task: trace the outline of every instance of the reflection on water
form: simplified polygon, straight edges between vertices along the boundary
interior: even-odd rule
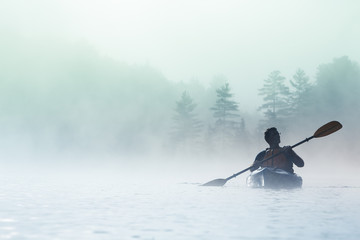
[[[201,187],[195,184],[163,184],[103,183],[99,184],[89,183],[65,183],[34,180],[16,181],[3,179],[0,189],[0,239],[335,239],[357,239],[360,235],[360,188],[339,186],[306,186],[302,189],[290,190],[273,190],[251,189],[236,185],[221,187]]]

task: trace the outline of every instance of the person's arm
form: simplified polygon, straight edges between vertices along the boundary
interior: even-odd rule
[[[296,154],[290,146],[287,146],[285,150],[284,150],[288,159],[292,161],[297,167],[302,167],[304,166],[304,162],[302,158]]]
[[[252,168],[249,170],[252,172],[260,167],[260,161],[263,160],[266,152],[265,150],[261,152],[256,156],[256,157],[252,165]]]

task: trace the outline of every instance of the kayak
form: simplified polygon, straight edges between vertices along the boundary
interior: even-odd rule
[[[284,188],[301,188],[302,184],[302,178],[299,176],[281,169],[268,167],[263,167],[265,168],[260,168],[254,171],[247,177],[246,182],[248,187],[257,188],[277,188],[275,189]]]

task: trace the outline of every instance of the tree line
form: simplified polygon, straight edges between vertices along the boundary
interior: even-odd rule
[[[264,84],[259,90],[259,98],[264,100],[257,106],[258,112],[255,117],[240,107],[245,104],[253,106],[253,103],[238,103],[231,82],[221,75],[215,76],[207,88],[196,80],[185,83],[170,81],[158,70],[148,65],[130,65],[99,55],[95,50],[83,45],[70,45],[61,42],[45,44],[43,48],[38,47],[41,43],[25,42],[21,39],[15,39],[0,47],[6,54],[0,56],[0,154],[9,156],[24,153],[24,155],[48,153],[85,154],[102,153],[118,155],[131,154],[145,154],[167,150],[192,153],[201,152],[212,154],[234,151],[246,151],[254,153],[254,149],[246,149],[255,146],[257,150],[264,145],[262,135],[265,128],[273,125],[292,134],[307,127],[312,131],[315,126],[331,120],[338,120],[343,123],[344,151],[357,150],[356,141],[351,140],[360,132],[356,122],[359,117],[360,76],[358,64],[347,57],[338,58],[329,63],[320,65],[315,76],[308,76],[305,71],[299,70],[289,79],[276,70],[264,77]],[[347,129],[351,133],[344,134]]]
[[[212,113],[213,123],[207,125],[200,121],[196,111],[197,103],[188,91],[184,91],[176,104],[173,120],[173,128],[171,134],[175,149],[182,151],[195,151],[200,148],[220,152],[225,152],[231,149],[247,148],[254,143],[255,134],[261,135],[261,131],[273,126],[286,131],[299,131],[298,126],[306,127],[317,121],[322,121],[339,120],[354,126],[354,131],[359,132],[359,128],[355,127],[357,119],[360,115],[359,109],[360,99],[360,69],[357,63],[345,56],[333,60],[333,62],[319,66],[313,82],[303,69],[298,69],[290,79],[286,79],[278,70],[271,72],[264,80],[263,86],[257,91],[263,102],[257,109],[263,115],[254,134],[249,134],[249,129],[246,128],[246,119],[241,116],[237,102],[236,102],[229,83],[225,83],[214,91],[217,99],[208,110]]]

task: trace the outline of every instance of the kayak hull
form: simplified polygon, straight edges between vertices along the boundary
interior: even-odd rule
[[[264,167],[266,168],[261,168],[254,171],[247,177],[246,182],[248,187],[255,188],[274,188],[278,189],[285,188],[302,188],[302,178],[295,174],[290,173],[281,169],[276,168]]]

